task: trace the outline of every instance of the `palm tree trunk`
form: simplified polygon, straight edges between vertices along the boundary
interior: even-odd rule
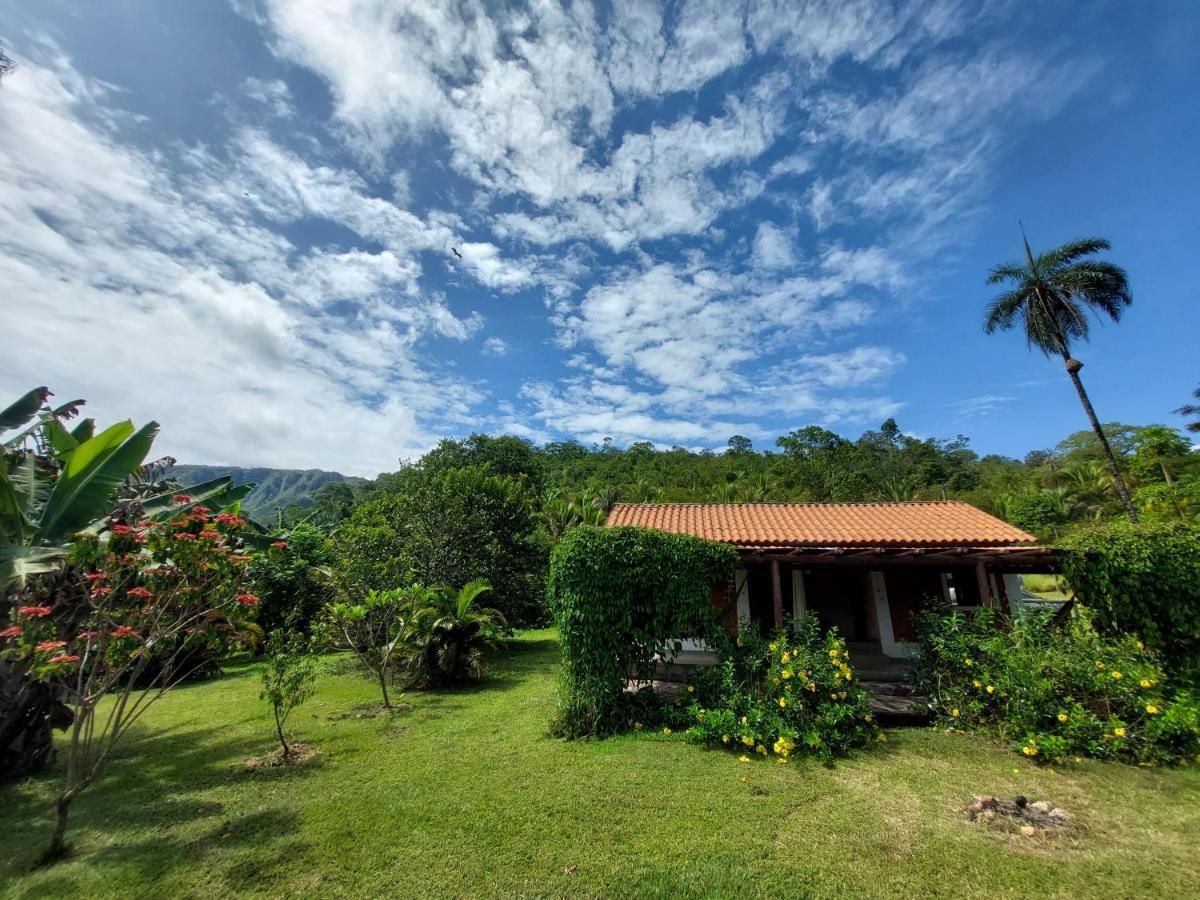
[[[1092,428],[1097,436],[1110,471],[1119,497],[1132,523],[1138,524],[1139,520],[1128,489],[1113,452],[1079,376],[1082,364],[1072,359],[1066,351],[1062,353],[1067,371],[1071,378]]]

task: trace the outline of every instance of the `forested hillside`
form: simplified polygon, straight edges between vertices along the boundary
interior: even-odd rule
[[[266,524],[268,519],[272,521],[277,508],[286,509],[290,507],[306,508],[311,506],[319,489],[328,484],[353,484],[363,480],[320,469],[298,470],[257,467],[251,468],[179,464],[169,470],[168,475],[175,478],[184,487],[226,475],[232,475],[235,485],[253,482],[256,487],[243,502],[243,507],[253,516]]]

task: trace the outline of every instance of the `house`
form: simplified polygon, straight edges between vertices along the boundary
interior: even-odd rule
[[[1000,606],[1015,612],[1021,599],[1020,573],[1055,571],[1054,555],[1029,534],[962,501],[866,503],[615,504],[606,521],[607,526],[639,526],[729,543],[738,548],[742,561],[731,583],[714,586],[713,601],[720,620],[732,633],[749,624],[766,632],[783,624],[785,618],[817,613],[821,622],[836,625],[854,653],[889,659],[907,659],[916,637],[911,616],[930,600],[940,599],[963,607]],[[679,662],[701,662],[702,647],[693,645]]]

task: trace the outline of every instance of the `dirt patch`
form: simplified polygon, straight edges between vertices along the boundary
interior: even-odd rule
[[[248,758],[245,763],[246,769],[250,771],[287,766],[293,767],[302,765],[312,760],[320,754],[318,749],[301,741],[294,741],[288,745],[290,750],[288,755],[284,756],[282,747],[277,747],[268,753],[261,756]]]
[[[964,812],[967,819],[991,829],[1026,838],[1034,838],[1040,835],[1053,835],[1066,834],[1078,829],[1078,824],[1063,810],[1047,800],[1031,801],[1020,795],[1008,800],[991,795],[975,796]]]
[[[333,720],[348,720],[369,719],[412,711],[412,705],[407,703],[396,703],[389,709],[381,704],[366,706],[362,706],[338,713],[330,717]]]

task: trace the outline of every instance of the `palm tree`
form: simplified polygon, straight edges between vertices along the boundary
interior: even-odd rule
[[[1138,522],[1136,511],[1112,450],[1079,376],[1083,363],[1071,356],[1070,347],[1072,340],[1087,340],[1089,332],[1088,310],[1106,315],[1116,323],[1132,299],[1125,270],[1110,262],[1086,258],[1100,251],[1110,249],[1110,242],[1102,238],[1087,238],[1070,242],[1034,257],[1022,228],[1026,260],[1022,263],[995,266],[987,279],[988,284],[1013,283],[1015,287],[995,297],[987,307],[984,326],[987,333],[1011,329],[1020,321],[1029,344],[1047,355],[1060,354],[1093,430],[1098,438],[1120,499],[1132,522]]]
[[[1200,417],[1200,411],[1200,404],[1187,404],[1175,410],[1175,413],[1186,416],[1193,417]],[[1185,426],[1188,431],[1200,433],[1200,418],[1196,419]],[[1193,396],[1200,402],[1200,387],[1193,392]]]
[[[417,612],[413,621],[413,631],[409,641],[416,684],[429,687],[439,687],[482,678],[484,652],[499,646],[502,632],[507,623],[501,613],[493,609],[474,607],[475,601],[482,593],[492,590],[490,583],[484,579],[474,579],[456,592],[446,589],[435,589],[425,607]]]

